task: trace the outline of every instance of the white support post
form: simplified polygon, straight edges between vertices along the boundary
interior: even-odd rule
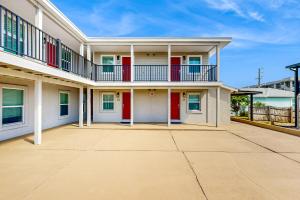
[[[216,126],[217,128],[220,124],[220,87],[217,87],[216,90]]]
[[[216,80],[219,81],[220,81],[220,47],[218,44],[216,47],[216,66],[217,64],[216,73]]]
[[[130,101],[130,125],[132,126],[133,125],[134,117],[134,91],[132,88],[130,91],[131,96]]]
[[[35,80],[34,89],[34,144],[37,145],[41,144],[42,138],[42,99],[42,80],[41,78],[37,78],[39,79]]]
[[[44,41],[43,40],[43,35],[38,31],[36,31],[35,36],[37,45],[35,46],[36,50],[36,53],[38,53],[40,58],[43,58],[43,51],[41,49]],[[39,7],[36,8],[35,19],[35,26],[41,30],[43,30],[43,12],[41,8]]]
[[[91,126],[91,91],[90,87],[87,87],[87,126]]]
[[[87,45],[87,60],[91,61],[91,49],[90,45]]]
[[[172,89],[168,88],[168,104],[167,102],[168,106],[168,126],[172,125],[171,124],[171,90]]]
[[[84,46],[83,42],[80,46],[80,55],[83,56],[84,56]]]
[[[131,49],[130,47],[131,51],[130,49],[131,53],[131,82],[135,81],[134,80],[134,72],[135,74],[134,69],[134,63],[135,65],[134,60],[135,62],[134,53],[134,45],[131,45]]]
[[[42,30],[43,28],[43,12],[41,8],[39,7],[36,8],[35,21],[35,26],[40,29]]]
[[[82,128],[83,126],[83,87],[80,87],[79,90],[79,127]]]
[[[170,83],[171,79],[171,46],[169,43],[168,48],[168,80]]]

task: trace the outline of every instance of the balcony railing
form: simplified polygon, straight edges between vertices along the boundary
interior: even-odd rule
[[[131,66],[129,65],[96,65],[95,68],[94,80],[99,81],[131,81]]]
[[[137,81],[168,81],[168,65],[135,65],[135,70],[134,80]]]
[[[215,65],[172,65],[171,68],[171,81],[175,82],[178,81],[202,81],[206,82],[211,81],[216,81],[216,75],[217,66]]]
[[[61,69],[75,74],[87,78],[91,78],[91,75],[93,64],[82,56],[77,53],[66,46],[58,39],[56,39],[33,25],[29,22],[22,18],[6,8],[0,5],[0,48],[4,51],[12,53],[21,56],[27,57],[41,62],[46,64],[51,67]]]

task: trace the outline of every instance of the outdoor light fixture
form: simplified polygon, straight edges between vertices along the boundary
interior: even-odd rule
[[[186,56],[183,56],[183,61],[187,60],[186,59]]]
[[[185,101],[186,97],[186,92],[183,92],[183,98]]]
[[[119,62],[120,58],[120,55],[117,55],[117,59]]]
[[[118,91],[116,94],[117,100],[119,100],[120,94]]]

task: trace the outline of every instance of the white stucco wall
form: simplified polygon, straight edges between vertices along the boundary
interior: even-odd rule
[[[135,90],[134,95],[134,122],[167,122],[168,118],[167,117],[168,109],[167,104],[168,106],[167,95],[167,90],[156,90],[151,96],[148,90]]]
[[[53,127],[78,121],[78,89],[53,84],[43,83],[42,112],[42,125],[43,129],[51,128]],[[25,91],[24,114],[25,116],[23,124],[16,126],[6,126],[0,127],[0,140],[2,140],[26,134],[33,132],[34,128],[34,82],[29,80],[15,78],[11,78],[0,76],[0,84],[5,84],[9,86],[17,86],[24,87]],[[69,98],[70,102],[69,107],[69,116],[64,118],[59,119],[59,90],[69,91],[70,96]]]

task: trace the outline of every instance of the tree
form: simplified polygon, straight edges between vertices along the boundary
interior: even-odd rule
[[[266,107],[266,104],[258,101],[254,103],[253,106],[259,108]]]
[[[242,108],[244,110],[249,104],[249,97],[246,95],[242,95],[240,96],[232,96],[231,101],[231,107],[236,116],[238,115],[239,111],[241,111]]]

